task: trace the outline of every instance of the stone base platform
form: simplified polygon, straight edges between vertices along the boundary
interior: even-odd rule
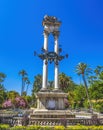
[[[58,119],[67,118],[75,118],[75,115],[73,114],[68,110],[36,110],[33,112],[34,113],[29,116],[34,119],[41,118],[60,118]]]
[[[41,109],[46,110],[64,110],[65,108],[64,98],[68,97],[67,96],[67,94],[59,91],[42,91],[44,92],[41,91],[37,93],[36,92],[37,104],[37,109],[39,110],[43,110]]]
[[[34,110],[33,114],[30,115],[29,125],[47,125],[52,126],[59,125],[63,125],[62,122],[63,119],[63,122],[68,120],[69,119],[75,119],[75,115],[73,114],[68,110]]]
[[[29,124],[32,125],[59,125],[61,124],[61,120],[64,119],[71,119],[69,118],[75,119],[75,115],[70,112],[69,110],[65,110],[65,104],[64,99],[67,98],[67,94],[59,90],[55,90],[51,91],[47,90],[43,90],[36,93],[37,103],[37,109],[34,110],[32,114],[30,114],[30,120]]]

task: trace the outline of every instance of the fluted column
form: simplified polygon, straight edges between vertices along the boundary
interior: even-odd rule
[[[57,90],[59,89],[59,64],[57,59],[55,62],[55,71],[54,75],[55,73],[54,78],[54,89]],[[54,37],[54,51],[58,56],[59,52],[58,49],[59,51],[58,43],[59,31],[53,33]]]
[[[48,63],[45,58],[43,61],[43,75],[42,86],[42,90],[48,89],[47,88],[47,84],[48,72]],[[46,31],[44,31],[43,35],[44,33],[44,47],[45,51],[48,51],[48,37],[49,33]]]

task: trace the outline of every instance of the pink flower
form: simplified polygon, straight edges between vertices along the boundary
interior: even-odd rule
[[[25,101],[26,100],[21,97],[16,97],[15,100],[15,106],[18,107],[23,107],[23,108],[27,106],[27,102]]]
[[[2,108],[12,108],[10,107],[15,106],[15,108],[20,108],[18,107],[23,108],[24,108],[28,105],[27,104],[26,100],[22,97],[16,97],[13,103],[12,102],[10,99],[5,101],[2,106],[4,107]]]
[[[3,104],[2,106],[5,108],[11,108],[13,105],[10,99],[8,100],[6,100]]]

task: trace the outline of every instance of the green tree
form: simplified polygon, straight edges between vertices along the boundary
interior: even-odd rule
[[[24,77],[24,84],[25,88],[24,86],[25,89],[22,95],[27,95],[28,88],[30,84],[30,81],[28,77]]]
[[[7,97],[6,91],[4,87],[4,84],[3,84],[6,77],[6,75],[4,73],[0,72],[0,107],[1,107],[3,102]]]
[[[28,107],[31,107],[33,104],[32,105],[33,101],[34,100],[36,100],[31,97],[33,96],[28,95],[27,96],[23,96],[26,101],[27,101],[28,105]]]
[[[7,98],[12,100],[12,103],[16,97],[20,96],[18,92],[14,91],[8,91],[7,94]]]
[[[92,105],[90,101],[88,90],[88,85],[87,84],[86,77],[90,72],[91,74],[91,68],[89,68],[87,64],[83,63],[79,63],[76,67],[76,73],[80,76],[81,74],[82,78],[83,82],[84,82],[86,93],[90,107],[92,110]]]
[[[97,66],[94,70],[94,72],[92,76],[90,78],[89,76],[90,84],[89,91],[92,99],[93,99],[97,101],[98,99],[102,99],[103,97],[103,66]]]
[[[37,92],[41,89],[42,85],[42,75],[39,74],[35,76],[34,79],[33,87],[32,94],[36,93]]]
[[[100,76],[103,71],[103,66],[97,66],[95,70],[94,71],[94,72],[96,75],[99,80],[100,78]]]
[[[7,93],[4,87],[2,86],[0,86],[0,108],[2,107],[2,103],[3,103],[5,99],[6,101],[7,95]]]
[[[0,72],[0,84],[1,86],[4,81],[6,77],[6,75],[4,73]]]
[[[29,78],[26,82],[27,86],[26,87],[26,95],[27,95],[29,84],[30,86],[30,81]]]
[[[75,100],[74,99],[75,95],[74,91],[69,91],[68,94],[67,98],[69,103],[69,108],[74,108],[74,104]]]
[[[59,73],[59,81],[60,89],[67,93],[69,91],[73,90],[75,88],[75,84],[72,80],[71,77],[67,76],[65,73],[61,73],[60,75]]]
[[[93,79],[90,85],[89,91],[92,99],[96,100],[97,101],[99,99],[103,99],[103,66],[97,66],[95,70],[94,68],[94,75],[92,75]]]
[[[103,99],[103,82],[98,81],[94,82],[90,87],[89,90],[91,97],[91,99],[93,99],[97,101],[99,99]]]
[[[28,75],[26,71],[25,70],[21,70],[19,73],[20,76],[21,74],[22,78],[22,83],[21,92],[21,96],[22,96],[24,91],[25,85],[25,79],[24,81],[26,75],[27,76]]]
[[[74,108],[80,107],[78,108],[83,107],[84,107],[84,100],[86,100],[86,98],[85,87],[83,85],[80,85],[76,86],[75,90],[74,90],[72,95],[73,95],[74,104]]]
[[[97,81],[103,81],[103,66],[97,66],[94,70],[94,71],[93,75],[92,75],[88,77],[90,85],[91,84],[92,84]]]
[[[32,92],[32,106],[35,107],[36,107],[37,103],[36,102],[35,92],[36,94],[42,87],[42,76],[43,75],[39,74],[35,76],[34,79],[33,87]]]

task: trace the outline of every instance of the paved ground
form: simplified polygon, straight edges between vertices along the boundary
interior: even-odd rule
[[[77,118],[92,118],[90,117],[94,114],[96,114],[97,114],[98,118],[103,118],[103,114],[97,112],[93,112],[93,114],[92,113],[89,113],[84,111],[80,111],[78,112],[74,112],[74,114],[75,114]]]

